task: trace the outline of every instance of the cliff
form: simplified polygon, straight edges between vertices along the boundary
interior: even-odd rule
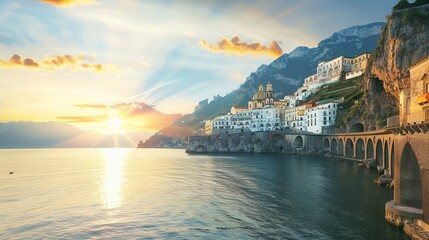
[[[363,124],[365,131],[383,128],[386,124],[386,118],[393,116],[398,114],[398,105],[399,93],[408,82],[408,67],[429,54],[429,0],[418,1],[418,4],[410,4],[405,1],[401,1],[394,9],[391,15],[387,17],[387,23],[383,30],[379,40],[378,45],[372,56],[370,64],[358,88],[363,90],[362,97],[340,115],[340,124],[342,129],[348,131],[353,131],[357,123]]]
[[[398,99],[399,92],[408,81],[408,75],[407,71],[408,67],[429,54],[429,2],[425,5],[403,9],[393,10],[391,15],[387,19],[387,24],[382,34],[377,48],[374,55],[374,59],[371,70],[372,74],[376,75],[379,79],[383,81],[383,85],[386,90]]]

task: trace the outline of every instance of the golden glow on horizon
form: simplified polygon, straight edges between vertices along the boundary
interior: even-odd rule
[[[107,149],[101,149],[102,153],[105,164],[105,174],[104,179],[100,188],[102,199],[101,199],[105,207],[109,209],[119,207],[122,203],[122,188],[124,183],[123,174],[123,165],[128,153],[128,149],[118,148],[111,148]]]
[[[107,125],[109,132],[114,133],[119,133],[123,131],[123,127],[122,129],[124,123],[122,119],[120,117],[116,116],[112,116],[107,119]]]

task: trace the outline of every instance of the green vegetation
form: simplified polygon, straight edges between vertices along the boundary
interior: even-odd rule
[[[400,0],[393,8],[393,10],[398,10],[410,8],[424,5],[429,4],[429,0],[417,0],[413,3],[410,3],[406,0]]]
[[[345,81],[346,79],[346,72],[345,71],[341,71],[340,74],[339,81],[342,82],[340,81]]]
[[[406,22],[407,23],[416,24],[426,26],[429,24],[429,13],[420,11],[419,9],[409,9],[402,14],[402,21]]]
[[[393,8],[393,10],[398,10],[408,8],[410,7],[410,3],[406,0],[400,0]]]
[[[317,102],[329,99],[342,99],[344,100],[340,107],[337,114],[335,128],[346,129],[345,123],[357,115],[362,104],[361,99],[363,95],[363,90],[359,89],[360,82],[363,80],[363,76],[359,76],[351,79],[337,82],[329,85],[323,86],[317,93],[310,96],[306,101],[313,101]]]
[[[388,24],[386,24],[383,28],[379,39],[378,42],[376,49],[375,49],[373,54],[369,58],[367,67],[372,66],[373,62],[378,58],[382,47],[384,46],[384,42],[386,41],[388,32]],[[389,23],[391,17],[389,15],[387,18]]]
[[[347,80],[341,81],[339,81],[335,83],[323,86],[318,92],[308,97],[306,101],[312,101],[316,102],[328,99],[336,99],[343,98],[345,99],[354,94],[356,91],[357,86],[356,86],[358,82],[362,80],[361,76]]]

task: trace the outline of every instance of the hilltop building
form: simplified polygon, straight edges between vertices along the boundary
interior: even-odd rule
[[[323,62],[325,61],[319,63],[317,69],[317,78],[318,82],[323,82],[324,84],[336,82],[339,78],[342,71],[346,72],[350,72],[351,70],[351,65],[352,59],[347,57],[341,56],[339,57],[334,59],[327,62]]]
[[[345,72],[345,79],[350,79],[359,76],[363,74],[368,64],[368,61],[371,55],[370,53],[363,53],[354,57],[347,57],[341,56],[327,62],[319,62],[317,69],[317,73],[306,78],[305,78],[303,86],[309,89],[313,89],[318,88],[326,84],[332,83],[336,82],[340,80],[341,72]]]
[[[368,64],[369,59],[371,55],[370,53],[365,53],[358,55],[351,59],[351,70],[348,72],[346,72],[346,79],[350,79],[359,76],[361,76],[364,72]]]

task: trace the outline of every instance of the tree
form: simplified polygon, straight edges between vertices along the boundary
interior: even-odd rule
[[[393,10],[397,10],[404,9],[410,7],[410,3],[406,0],[400,0],[393,8]]]
[[[429,0],[416,0],[414,4],[412,5],[416,6],[419,6],[429,4]]]
[[[340,74],[339,81],[343,81],[346,80],[346,72],[345,71],[341,71]]]

